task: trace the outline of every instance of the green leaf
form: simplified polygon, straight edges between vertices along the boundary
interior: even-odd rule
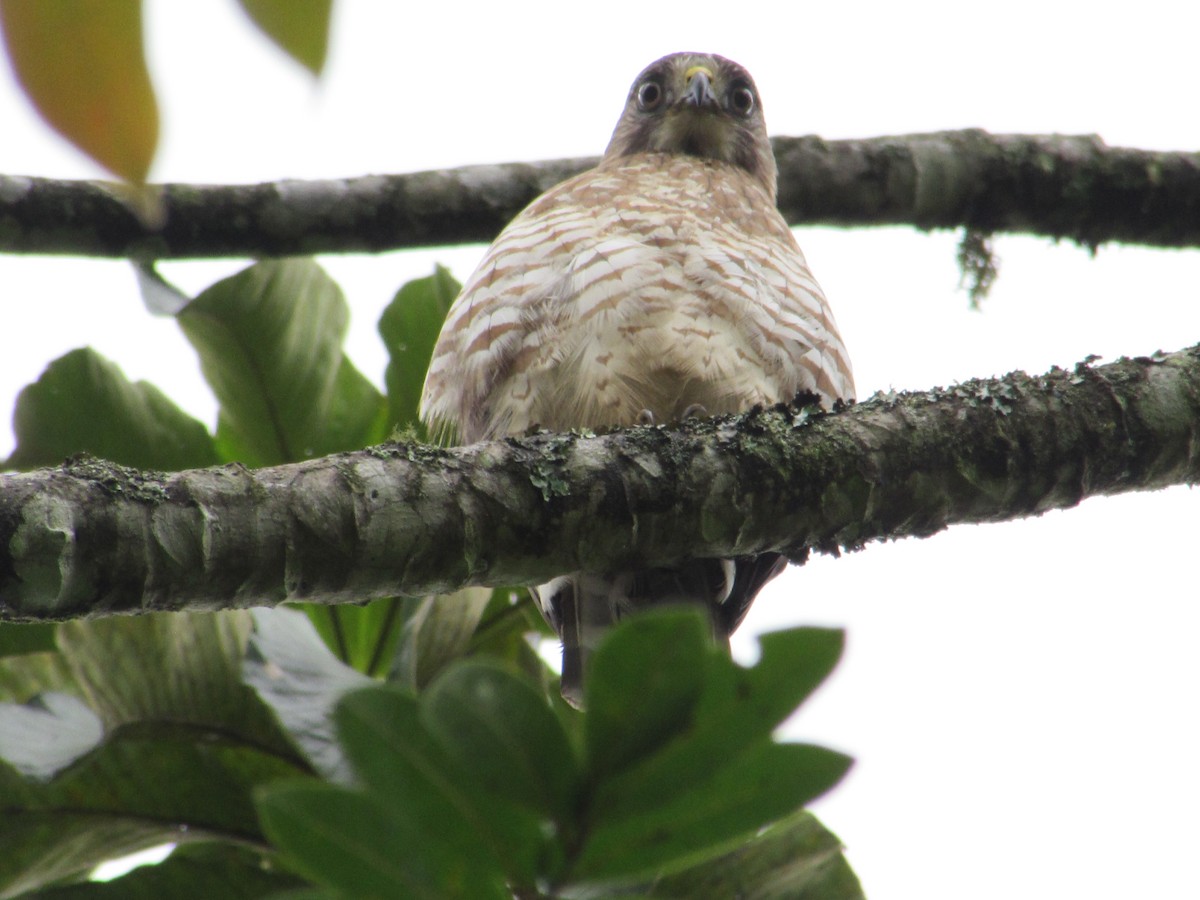
[[[207,843],[178,847],[164,862],[140,866],[123,876],[107,882],[92,882],[39,890],[37,900],[178,900],[254,900],[268,896],[279,896],[279,892],[297,890],[304,884],[301,880],[270,865],[262,854],[226,843]]]
[[[469,645],[464,652],[473,656],[487,657],[502,662],[531,679],[553,698],[561,699],[559,674],[537,650],[535,644],[543,638],[550,639],[554,635],[525,588],[502,587],[494,589],[492,599],[483,613]],[[578,724],[579,718],[564,701],[554,706]]]
[[[382,396],[347,360],[341,348],[348,321],[348,309],[338,286],[311,260],[293,259],[261,262],[208,288],[177,316],[181,328],[199,354],[202,369],[220,404],[218,438],[224,456],[251,466],[263,466],[321,456],[378,442],[386,436],[386,408]]]
[[[481,876],[463,857],[456,857],[443,845],[431,839],[416,819],[394,817],[385,806],[386,798],[315,782],[294,782],[273,785],[259,792],[258,807],[266,833],[277,847],[285,851],[285,863],[315,882],[337,889],[342,895],[360,900],[443,900],[450,897],[504,898],[501,886]]]
[[[0,897],[41,897],[46,886],[68,879],[82,877],[97,865],[110,859],[138,852],[174,839],[167,828],[151,823],[140,823],[118,813],[98,814],[94,809],[82,809],[76,815],[68,815],[65,802],[59,810],[31,811],[5,794],[5,815],[0,818],[0,840],[4,841],[5,853],[0,859]],[[6,774],[0,770],[0,786],[6,783]]]
[[[149,313],[158,316],[175,316],[190,303],[192,298],[178,287],[167,280],[157,269],[153,260],[131,260],[132,265],[144,306]]]
[[[611,633],[595,652],[587,684],[585,730],[589,769],[596,778],[605,778],[641,760],[681,734],[691,723],[692,710],[703,689],[706,658],[712,651],[705,618],[699,610],[653,611],[633,618]]]
[[[374,687],[351,693],[340,702],[335,717],[344,748],[365,790],[299,784],[271,788],[260,793],[260,809],[270,836],[289,854],[290,863],[320,883],[351,892],[351,896],[450,897],[507,898],[506,872],[518,880],[530,880],[542,841],[537,818],[480,793],[442,745],[423,728],[417,700],[408,693],[387,687]],[[353,864],[346,868],[339,860],[350,860]]]
[[[84,452],[128,466],[169,471],[208,466],[218,462],[212,438],[203,425],[183,412],[155,387],[145,382],[130,383],[118,367],[88,347],[72,351],[51,363],[36,382],[19,394],[13,421],[18,445],[5,465],[25,469],[59,464],[67,457]]]
[[[731,896],[758,900],[864,900],[861,885],[843,855],[841,841],[809,813],[803,812],[768,829],[734,851],[679,873],[658,879],[650,892],[650,897],[677,900],[725,900]]]
[[[616,628],[596,651],[588,689],[587,737],[589,794],[583,844],[567,871],[572,882],[631,884],[682,868],[727,851],[759,829],[788,816],[838,782],[851,762],[846,756],[822,748],[772,742],[772,732],[835,666],[843,643],[840,632],[817,629],[795,629],[763,638],[760,662],[750,669],[740,668],[706,638],[704,618],[690,611],[662,611],[636,617]]]
[[[420,724],[417,698],[391,687],[376,687],[362,690],[344,697],[335,714],[339,733],[355,770],[370,789],[401,809],[411,810],[431,825],[430,837],[469,857],[479,846],[479,832],[485,829],[468,795],[468,789],[456,780],[454,770],[446,767],[444,753]]]
[[[14,896],[82,874],[103,861],[165,843],[191,839],[217,839],[233,834],[248,842],[258,841],[258,822],[249,796],[254,786],[297,773],[295,766],[275,753],[236,741],[215,725],[208,728],[160,723],[120,731],[47,783],[32,782],[0,764],[0,790],[5,814],[0,817],[0,896]]]
[[[840,660],[844,647],[844,633],[838,629],[800,627],[763,634],[759,638],[760,658],[754,666],[747,668],[739,667],[726,657],[718,657],[724,677],[710,679],[698,711],[699,717],[722,716],[733,710],[737,711],[735,727],[741,735],[767,735],[784,722],[831,674]]]
[[[544,696],[526,681],[487,663],[453,665],[420,700],[392,687],[367,688],[344,697],[335,715],[345,750],[365,790],[306,784],[271,786],[260,793],[260,806],[266,831],[288,855],[289,863],[316,881],[358,897],[511,897],[510,885],[532,885],[541,865],[556,858],[546,845],[543,818],[528,808],[566,810],[576,777],[571,749]]]
[[[58,0],[48,3],[31,0],[5,0],[0,6],[5,43],[17,78],[42,117],[65,138],[114,174],[133,183],[144,183],[155,152],[158,134],[158,111],[144,56],[141,0],[107,0],[101,3],[84,0]]]
[[[239,0],[242,7],[263,32],[283,50],[316,75],[320,74],[326,59],[332,0]]]
[[[472,790],[467,775],[421,723],[417,700],[407,693],[390,687],[369,688],[346,696],[337,709],[336,720],[344,748],[358,774],[375,795],[387,798],[388,808],[396,818],[410,819],[423,830],[425,842],[445,849],[450,857],[468,861],[482,876],[495,877],[506,870],[526,875],[532,874],[533,860],[541,841],[537,817]]]
[[[844,642],[840,630],[797,628],[762,636],[760,662],[748,669],[738,666],[722,652],[710,651],[702,667],[704,688],[692,710],[692,718],[675,740],[611,778],[598,789],[594,805],[596,816],[637,816],[649,805],[661,806],[670,799],[695,793],[697,782],[735,764],[743,753],[769,738],[773,732],[836,666]]]
[[[0,624],[0,657],[55,650],[55,641],[56,623],[21,623],[5,622]]]
[[[439,676],[421,696],[421,719],[427,729],[439,740],[448,756],[460,766],[477,788],[498,795],[519,806],[526,806],[560,823],[568,820],[578,799],[580,768],[562,725],[551,708],[544,693],[527,680],[489,661],[462,661]]]
[[[250,637],[243,668],[244,680],[272,710],[293,743],[324,778],[345,783],[351,780],[349,767],[335,734],[332,715],[337,702],[348,692],[373,683],[370,679],[336,659],[315,632],[308,618],[296,609],[253,609],[254,631]]]
[[[150,614],[133,617],[115,617],[62,623],[59,628],[58,644],[85,698],[110,730],[125,725],[160,723],[174,727],[216,728],[223,734],[294,760],[291,747],[266,707],[242,680],[241,668],[251,623],[247,612],[181,614]]]
[[[105,860],[154,845],[192,838],[233,835],[254,842],[259,830],[250,795],[254,786],[305,770],[268,711],[241,681],[240,668],[250,621],[246,613],[160,614],[67,622],[58,626],[59,651],[5,659],[7,675],[21,686],[62,681],[62,687],[87,699],[93,713],[86,713],[76,702],[59,698],[42,719],[5,718],[6,740],[19,742],[16,760],[24,771],[44,778],[55,768],[59,773],[42,784],[21,776],[15,768],[0,764],[0,792],[6,813],[0,819],[0,896],[13,895],[76,875]],[[45,747],[41,772],[30,767],[27,750],[39,739],[33,729],[52,730],[62,745]],[[104,723],[104,742],[65,768],[59,768],[94,736],[94,718]],[[18,676],[22,669],[30,673],[23,683]]]
[[[42,692],[57,691],[82,695],[62,654],[55,650],[0,657],[0,699],[22,703]]]
[[[439,671],[463,655],[470,644],[480,620],[493,598],[493,591],[487,588],[469,587],[448,595],[406,599],[400,638],[390,677],[403,685],[414,688],[425,687]]]
[[[433,275],[408,282],[398,292],[381,317],[378,328],[390,356],[385,376],[388,395],[389,420],[393,428],[417,427],[420,436],[425,437],[425,431],[418,418],[418,407],[427,369],[446,314],[462,287],[445,267],[437,266]]]
[[[297,604],[306,614],[322,639],[340,660],[367,675],[375,676],[382,673],[394,654],[402,633],[405,606],[408,601],[404,598],[383,598],[361,605]]]
[[[691,779],[690,790],[660,803],[651,799],[622,810],[606,809],[589,828],[587,844],[572,869],[573,878],[589,881],[624,880],[649,877],[683,867],[729,847],[758,829],[792,813],[836,784],[852,763],[841,753],[808,745],[761,742],[716,770],[710,777]]]

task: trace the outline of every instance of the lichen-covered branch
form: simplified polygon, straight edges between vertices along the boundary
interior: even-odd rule
[[[780,170],[780,207],[791,224],[864,225],[908,224],[923,228],[966,228],[982,232],[1017,232],[1068,238],[1090,246],[1110,241],[1173,247],[1200,246],[1200,154],[1155,152],[1108,147],[1097,137],[996,135],[971,130],[857,140],[827,141],[814,137],[774,139]],[[153,225],[133,214],[110,184],[0,175],[0,252],[68,254],[153,259],[233,256],[262,257],[370,251],[488,241],[523,207],[546,188],[596,163],[591,158],[524,164],[477,166],[413,174],[235,186],[165,185],[160,187],[161,224]]]
[[[143,260],[218,257],[282,257],[344,252],[365,252],[488,241],[530,200],[560,181],[595,164],[594,158],[541,163],[480,166],[398,175],[224,186],[171,184],[157,186],[159,208],[152,217],[140,218],[111,184],[94,181],[59,181],[41,178],[0,176],[0,252],[41,253],[130,258]]]
[[[813,138],[777,138],[774,144],[781,171],[779,205],[788,221],[848,226],[906,224],[926,229],[963,227],[978,232],[1026,233],[1069,239],[1092,248],[1108,241],[1166,247],[1200,247],[1200,154],[1107,147],[1097,136],[992,135],[979,129],[928,134],[828,142]]]
[[[529,583],[566,571],[777,549],[799,560],[812,548],[830,552],[880,539],[929,535],[954,523],[1006,520],[1073,505],[1088,496],[1200,481],[1200,352],[1197,348],[1031,377],[1021,373],[922,393],[878,396],[840,413],[823,415],[782,408],[722,419],[690,421],[679,428],[643,427],[601,436],[543,434],[449,450],[401,443],[258,471],[232,466],[168,474],[137,472],[87,458],[32,473],[0,476],[0,619],[50,620],[94,614],[274,604],[289,599],[331,603],[400,594],[443,592],[469,584]]]

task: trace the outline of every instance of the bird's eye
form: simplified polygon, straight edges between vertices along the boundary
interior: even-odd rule
[[[636,93],[638,108],[643,111],[650,111],[657,107],[662,100],[663,94],[661,86],[656,81],[645,81],[638,89]]]
[[[748,87],[744,86],[740,86],[733,89],[730,95],[730,105],[735,112],[742,116],[749,116],[753,111],[755,107],[755,99],[753,91]]]

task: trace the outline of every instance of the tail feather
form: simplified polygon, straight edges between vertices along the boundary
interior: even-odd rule
[[[582,708],[583,686],[590,655],[614,623],[645,608],[676,605],[699,605],[708,611],[713,627],[714,640],[724,645],[741,621],[758,591],[783,570],[787,561],[777,553],[741,559],[696,559],[673,567],[622,570],[606,573],[573,573],[531,590],[543,613],[562,640],[562,696],[575,707]]]

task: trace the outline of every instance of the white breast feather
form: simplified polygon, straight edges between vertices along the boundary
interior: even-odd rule
[[[646,168],[588,174],[561,188],[568,202],[525,211],[501,234],[455,302],[434,354],[422,403],[422,417],[433,424],[452,427],[463,442],[522,431],[535,424],[554,429],[633,423],[644,408],[663,421],[695,402],[716,414],[791,399],[801,388],[819,391],[827,402],[854,394],[844,349],[823,295],[787,231],[751,237],[737,220],[714,221],[710,188]],[[619,190],[629,201],[621,205],[585,203],[587,191]],[[746,206],[746,216],[762,216],[765,210]]]

